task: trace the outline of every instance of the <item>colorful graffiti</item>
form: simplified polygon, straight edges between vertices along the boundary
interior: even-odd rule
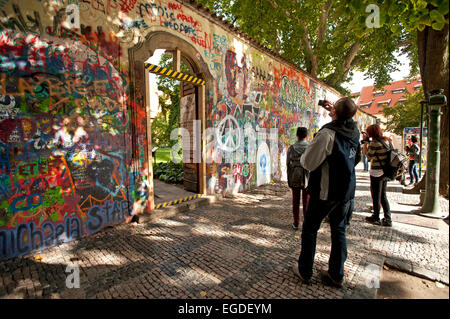
[[[126,90],[122,76],[109,61],[81,42],[74,46],[72,41],[51,36],[41,36],[18,31],[1,31],[0,36],[0,53],[2,58],[0,65],[0,147],[1,157],[0,180],[0,251],[1,259],[22,255],[34,250],[95,232],[108,225],[124,221],[131,217],[133,200],[130,192],[131,180],[127,162],[130,157],[125,147],[130,137],[128,115],[125,104]]]
[[[204,54],[218,82],[215,103],[212,94],[210,100],[207,104],[208,126],[214,128],[215,134],[213,142],[209,143],[211,156],[213,163],[209,164],[208,175],[209,192],[237,192],[253,186],[258,186],[269,182],[273,179],[286,179],[283,157],[289,145],[295,142],[295,129],[299,126],[309,127],[310,139],[319,128],[319,114],[315,105],[317,85],[313,85],[308,78],[292,69],[262,62],[263,57],[255,51],[247,55],[224,37],[216,53]],[[230,173],[233,164],[245,167],[241,172],[234,170],[235,174]],[[221,68],[213,67],[221,57]]]
[[[97,232],[107,226],[130,220],[143,206],[147,206],[152,198],[151,167],[148,161],[147,124],[144,87],[145,75],[141,66],[133,60],[130,49],[140,45],[151,32],[165,32],[194,47],[198,54],[190,58],[207,66],[214,83],[207,83],[206,100],[206,183],[208,192],[234,193],[278,179],[286,180],[285,159],[287,149],[295,140],[295,131],[298,126],[309,127],[310,137],[329,119],[327,113],[316,105],[319,99],[337,100],[336,92],[310,78],[307,74],[284,64],[254,47],[196,11],[194,6],[185,2],[158,0],[85,0],[31,1],[25,6],[22,2],[11,0],[0,3],[0,254],[2,259],[23,255],[31,251]],[[78,5],[80,16],[80,27],[69,28],[66,22],[68,5]]]

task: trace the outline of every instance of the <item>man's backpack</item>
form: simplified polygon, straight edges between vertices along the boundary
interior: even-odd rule
[[[289,157],[290,155],[288,169],[287,168],[288,185],[291,188],[301,188],[305,187],[307,183],[308,171],[303,168],[300,163],[300,159],[302,154],[298,153],[293,147],[289,153]]]
[[[389,140],[389,146],[384,140],[378,139],[379,142],[383,144],[384,147],[388,150],[387,155],[387,159],[385,165],[382,166],[383,172],[386,179],[391,181],[396,179],[396,178],[401,172],[401,171],[407,167],[407,157],[396,149],[394,149],[392,144]],[[380,162],[381,162],[378,156],[377,157]]]

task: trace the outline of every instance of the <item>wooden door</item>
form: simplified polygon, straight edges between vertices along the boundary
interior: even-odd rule
[[[187,82],[180,82],[181,89],[180,110],[180,127],[187,129],[189,133],[189,162],[183,161],[184,173],[184,188],[189,191],[197,193],[199,192],[199,164],[194,162],[194,120],[198,120],[198,88],[192,84]],[[182,154],[184,158],[186,155]]]

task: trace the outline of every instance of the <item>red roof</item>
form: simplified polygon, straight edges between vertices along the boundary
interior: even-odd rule
[[[361,90],[361,94],[357,104],[360,109],[370,114],[377,114],[383,112],[383,104],[390,106],[388,107],[394,106],[398,102],[404,100],[406,90],[411,93],[415,92],[415,87],[418,88],[422,85],[420,78],[415,78],[417,79],[395,81],[383,87],[383,90],[375,90],[373,86],[369,86],[365,87]]]

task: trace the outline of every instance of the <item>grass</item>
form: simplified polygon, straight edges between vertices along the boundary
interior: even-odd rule
[[[159,148],[156,152],[156,163],[165,162],[170,162],[172,161],[170,151],[172,149],[168,148]],[[179,160],[182,160],[182,156],[177,155],[177,156],[174,157]]]

